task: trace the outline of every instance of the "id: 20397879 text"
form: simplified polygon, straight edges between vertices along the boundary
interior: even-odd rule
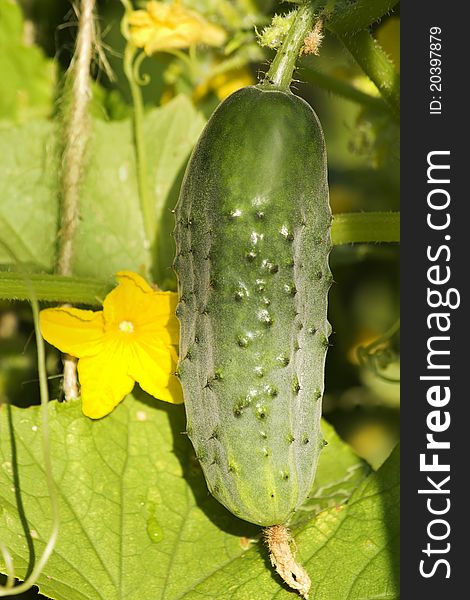
[[[434,26],[429,28],[429,89],[431,96],[429,104],[429,114],[434,115],[440,115],[442,111],[442,32],[441,27]]]

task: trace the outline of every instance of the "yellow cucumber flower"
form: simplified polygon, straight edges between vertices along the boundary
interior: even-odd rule
[[[43,337],[60,350],[78,358],[78,374],[81,387],[82,409],[86,416],[96,419],[108,414],[132,391],[135,381],[148,393],[161,400],[173,403],[183,402],[180,384],[174,374],[176,369],[179,326],[175,313],[177,293],[153,290],[143,278],[133,272],[121,271],[116,276],[119,283],[105,298],[102,311],[95,311],[64,307],[44,309],[40,313],[40,326]]]
[[[248,68],[244,66],[242,67],[233,69],[211,76],[196,87],[193,93],[192,97],[195,102],[199,101],[212,90],[220,102],[236,91],[247,86],[253,85],[255,81]]]
[[[223,100],[236,91],[247,86],[254,85],[256,82],[247,67],[243,67],[241,68],[232,70],[215,76],[211,82],[211,86],[220,101]]]
[[[168,3],[153,0],[147,3],[145,10],[137,10],[129,13],[127,20],[130,41],[138,48],[143,48],[147,56],[159,51],[187,48],[196,44],[206,44],[212,46],[220,46],[226,41],[226,34],[223,29],[210,23],[198,13],[182,6],[178,0]]]

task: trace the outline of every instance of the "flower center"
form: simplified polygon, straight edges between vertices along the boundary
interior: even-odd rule
[[[124,333],[132,333],[134,330],[134,326],[132,322],[130,321],[125,320],[119,323],[119,330]]]

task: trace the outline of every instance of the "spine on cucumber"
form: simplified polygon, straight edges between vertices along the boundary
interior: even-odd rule
[[[331,210],[329,206],[324,138],[318,119],[309,104],[291,93],[271,87],[255,86],[239,90],[220,105],[207,124],[190,159],[177,206],[175,236],[177,250],[175,268],[179,283],[179,302],[177,313],[181,326],[179,373],[184,393],[188,432],[212,494],[236,516],[263,526],[285,523],[309,494],[323,442],[320,426],[321,402],[324,386],[324,364],[328,343],[327,296],[331,281],[329,266]]]

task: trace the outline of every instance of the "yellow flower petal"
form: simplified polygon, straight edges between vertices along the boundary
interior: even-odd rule
[[[134,379],[128,375],[127,371],[129,352],[125,345],[115,341],[96,356],[81,358],[78,363],[78,374],[81,387],[82,410],[85,415],[94,419],[101,418],[110,413],[132,390],[134,386]]]
[[[103,347],[104,333],[104,323],[102,310],[97,312],[67,307],[45,309],[41,311],[39,317],[41,333],[46,340],[63,352],[79,358],[97,355]]]
[[[155,291],[152,296],[148,306],[142,308],[137,325],[139,334],[146,337],[150,336],[158,340],[165,345],[179,345],[179,322],[175,313],[178,300],[177,294],[173,292],[163,292]]]
[[[177,365],[177,354],[173,347],[162,348],[157,339],[152,345],[151,340],[144,341],[141,338],[133,347],[133,355],[129,365],[129,373],[133,379],[137,381],[144,391],[157,398],[164,401],[177,404],[183,402],[182,390],[179,382],[174,375]]]
[[[179,340],[179,324],[175,314],[177,297],[175,293],[155,290],[140,276],[127,270],[117,273],[118,286],[108,294],[104,302],[103,311],[95,312],[63,307],[41,311],[40,324],[44,337],[61,350],[78,357],[78,374],[81,387],[82,409],[85,415],[95,419],[110,413],[132,389],[136,379],[144,390],[159,399],[174,403],[182,402],[182,394],[179,382],[174,375],[177,363],[177,353],[175,348]]]
[[[154,24],[152,19],[148,12],[144,10],[137,10],[130,13],[127,23],[130,27],[130,32],[131,39],[136,47],[143,48],[151,36],[154,30]]]
[[[106,331],[117,330],[122,322],[132,323],[135,335],[152,335],[164,345],[176,345],[179,341],[179,324],[175,314],[177,299],[177,294],[173,292],[165,292],[154,290],[146,283],[144,279],[134,273],[126,272],[120,272],[118,275],[119,285],[109,293],[104,302],[104,315]]]
[[[133,321],[141,312],[142,308],[147,308],[153,290],[144,279],[137,274],[125,271],[122,271],[117,274],[119,285],[110,292],[106,297],[103,304],[103,308],[105,324],[118,324],[124,320]]]
[[[115,275],[119,283],[123,283],[127,281],[131,281],[142,291],[146,293],[150,293],[154,291],[154,290],[147,282],[144,278],[134,272],[128,271],[122,270],[124,271],[120,271]]]
[[[238,69],[234,69],[215,76],[210,83],[217,96],[221,101],[236,91],[247,86],[253,85],[255,82],[248,68],[243,67]]]
[[[184,7],[179,2],[167,3],[152,1],[147,3],[146,10],[131,11],[127,19],[129,30],[130,40],[138,47],[143,48],[148,56],[158,51],[186,48],[195,44],[203,43],[213,46],[220,46],[226,41],[226,34],[223,29],[206,21],[200,14]]]

